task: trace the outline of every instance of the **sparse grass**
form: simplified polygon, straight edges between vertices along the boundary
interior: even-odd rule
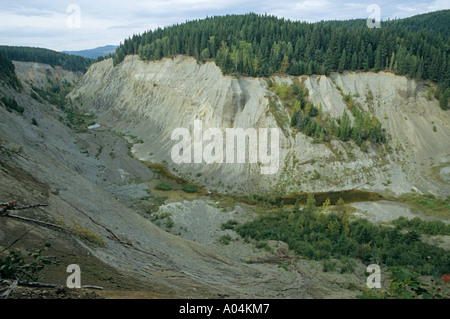
[[[98,159],[101,154],[103,150],[103,146],[99,146],[97,151],[97,155],[96,153],[95,158],[97,158]]]
[[[289,271],[289,265],[290,265],[292,261],[289,260],[285,262],[279,265],[278,264],[278,268],[284,269],[285,271]]]
[[[102,237],[86,228],[79,225],[79,224],[76,223],[72,225],[70,229],[74,235],[75,235],[81,239],[96,245],[102,247],[106,246],[106,242],[104,241]]]
[[[24,113],[25,110],[24,107],[20,106],[14,98],[2,97],[0,100],[3,104],[6,109],[10,112],[12,112],[12,110],[14,110],[20,113]]]
[[[98,246],[101,247],[105,247],[106,243],[102,237],[96,233],[95,233],[87,228],[82,226],[72,218],[70,219],[71,223],[70,226],[66,225],[65,218],[64,220],[64,215],[60,214],[60,215],[56,217],[54,222],[56,226],[57,225],[62,227],[80,239]]]
[[[6,155],[7,157],[11,157],[17,155],[21,155],[23,152],[23,147],[21,146],[16,148],[14,147],[1,147],[0,149],[0,153]]]
[[[163,183],[159,183],[159,184],[155,186],[155,189],[163,191],[168,191],[172,190],[172,186],[168,184]]]
[[[336,271],[336,262],[333,261],[329,259],[326,259],[322,261],[322,271],[325,272],[332,272]]]
[[[170,213],[166,212],[162,212],[158,214],[157,212],[150,214],[150,219],[153,223],[159,227],[161,227],[163,221],[166,228],[169,229],[173,228],[174,224],[174,222],[172,218]]]
[[[320,179],[320,175],[319,172],[315,171],[314,172],[314,173],[312,177],[312,180],[316,180]]]
[[[273,250],[267,242],[268,241],[258,241],[255,243],[255,247],[259,249],[261,249],[267,252],[272,253],[273,253]]]
[[[224,235],[219,238],[219,242],[224,245],[226,245],[230,244],[230,243],[232,239],[232,238],[229,234],[225,234],[227,235]]]
[[[231,220],[227,221],[228,222],[222,224],[221,226],[221,230],[225,230],[229,229],[233,230],[238,224],[239,223],[235,220]]]
[[[183,191],[184,191],[188,193],[197,193],[199,191],[197,187],[198,186],[192,185],[185,185],[182,187]]]
[[[88,126],[95,124],[94,117],[93,115],[88,115],[74,108],[65,108],[64,111],[65,111],[67,120],[66,125],[71,128],[76,132],[79,133],[86,132]]]
[[[436,215],[446,217],[450,217],[450,197],[447,197],[445,200],[438,196],[435,196],[431,194],[425,194],[410,193],[401,195],[397,199],[398,201],[407,203],[411,205],[414,211],[420,212],[422,213]]]
[[[228,207],[229,208],[233,210],[235,209],[236,202],[234,198],[229,196],[225,196],[225,197],[219,199],[218,203],[215,206],[215,207],[220,208],[225,211]]]

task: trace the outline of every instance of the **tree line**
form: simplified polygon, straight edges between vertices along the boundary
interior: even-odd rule
[[[445,10],[406,19],[385,22],[380,29],[369,29],[364,19],[344,21],[326,21],[311,23],[287,20],[268,15],[248,14],[211,17],[148,31],[140,35],[134,35],[123,42],[116,51],[113,60],[115,65],[123,61],[126,55],[137,54],[144,60],[156,60],[181,54],[195,57],[199,61],[213,60],[221,69],[224,74],[241,74],[251,76],[269,76],[273,74],[305,75],[316,74],[328,75],[332,72],[341,72],[345,70],[378,71],[384,70],[413,78],[429,80],[439,85],[436,96],[441,102],[441,107],[447,110],[450,93],[450,42],[447,29],[442,25],[450,25],[450,10]]]
[[[84,57],[67,54],[47,49],[30,47],[6,46],[0,46],[0,53],[7,57],[9,60],[29,62],[34,62],[47,64],[53,66],[59,66],[66,70],[76,72],[86,72],[89,67],[95,60],[84,58]]]
[[[14,88],[19,89],[22,87],[22,86],[15,73],[15,66],[7,56],[1,52],[0,53],[0,80],[4,81],[7,84]]]

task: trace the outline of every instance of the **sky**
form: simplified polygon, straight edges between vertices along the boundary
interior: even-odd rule
[[[268,0],[249,1],[223,0],[104,0],[0,0],[0,45],[10,45],[40,47],[60,51],[66,51],[90,49],[106,45],[118,45],[133,34],[140,34],[146,31],[192,20],[221,15],[252,13],[273,15],[295,21],[314,22],[324,20],[340,20],[375,17],[378,10],[367,8],[374,3],[379,9],[379,17],[383,20],[408,17],[419,14],[446,9],[450,9],[450,0],[403,0],[399,1],[377,0]]]

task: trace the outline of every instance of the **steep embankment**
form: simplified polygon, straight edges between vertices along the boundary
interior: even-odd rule
[[[93,284],[116,290],[143,290],[168,296],[216,298],[228,296],[250,298],[292,297],[301,298],[324,296],[326,288],[321,288],[319,293],[315,287],[320,280],[280,270],[275,264],[248,264],[244,262],[247,257],[225,252],[175,236],[154,225],[151,221],[124,205],[103,186],[108,185],[125,186],[132,180],[152,178],[150,170],[140,162],[129,157],[127,145],[117,136],[107,131],[98,130],[94,132],[76,133],[65,124],[65,113],[45,101],[31,98],[28,89],[18,92],[0,82],[0,94],[13,98],[26,109],[22,114],[0,107],[0,202],[16,199],[19,205],[41,204],[47,206],[9,213],[57,225],[63,229],[6,217],[0,217],[0,249],[15,250],[27,248],[34,250],[42,247],[44,242],[54,243],[48,254],[59,257],[61,265],[47,273],[46,281],[65,285],[67,276],[66,267],[76,262],[81,268],[82,284]],[[30,80],[29,76],[20,76],[29,73],[38,78],[45,66],[28,64],[16,64],[17,72],[24,84]],[[88,152],[99,146],[92,141],[101,141],[103,147],[113,147],[115,156],[96,150],[98,156]],[[119,176],[114,168],[126,166],[127,176]],[[213,213],[220,213],[220,208],[215,208]],[[33,116],[37,123],[32,124]]]
[[[241,193],[264,192],[295,192],[328,191],[354,188],[401,193],[417,190],[446,196],[450,193],[448,170],[450,159],[450,114],[440,109],[436,100],[427,100],[428,84],[387,73],[334,73],[329,76],[273,77],[274,82],[291,84],[294,80],[301,82],[309,91],[309,100],[317,106],[322,105],[322,116],[340,117],[348,107],[343,100],[344,95],[351,94],[355,103],[359,103],[364,111],[369,111],[377,117],[386,131],[389,143],[381,147],[374,146],[363,152],[351,142],[345,143],[336,139],[328,143],[313,143],[313,139],[295,131],[289,126],[289,111],[272,91],[268,90],[266,79],[258,78],[223,76],[219,68],[212,62],[200,64],[192,58],[182,56],[153,62],[143,62],[136,56],[129,56],[115,68],[109,59],[93,65],[69,97],[80,99],[82,107],[97,114],[99,123],[114,130],[128,133],[142,139],[143,143],[135,145],[132,150],[137,158],[154,163],[165,163],[175,173],[185,178],[194,180],[210,189]],[[176,142],[171,140],[172,130],[182,127],[192,130],[195,119],[203,121],[203,131],[207,128],[262,128],[281,127],[279,162],[279,171],[273,175],[262,175],[260,168],[268,164],[254,164],[175,164],[171,157],[171,151]]]

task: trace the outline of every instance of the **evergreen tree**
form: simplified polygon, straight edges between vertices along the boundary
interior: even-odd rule
[[[366,27],[364,19],[344,21],[324,21],[313,24],[277,18],[273,16],[252,14],[213,17],[149,31],[126,40],[116,51],[113,60],[115,65],[121,62],[129,54],[138,54],[144,60],[160,59],[164,57],[179,54],[189,55],[202,60],[213,59],[225,74],[241,74],[253,76],[267,76],[278,73],[298,75],[325,74],[336,71],[352,70],[375,71],[387,69],[397,74],[430,80],[442,87],[444,93],[450,85],[450,42],[448,28],[443,27],[445,21],[449,21],[450,9],[410,18],[384,22],[382,29],[370,29]]]
[[[338,68],[338,70],[341,74],[346,68],[346,50],[344,49],[340,58]]]

